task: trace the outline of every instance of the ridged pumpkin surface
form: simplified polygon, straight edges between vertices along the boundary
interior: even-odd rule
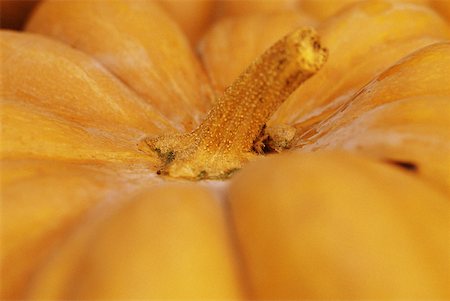
[[[1,296],[5,299],[227,299],[290,300],[307,299],[449,299],[450,161],[450,27],[445,18],[445,4],[434,1],[306,1],[90,1],[40,1],[22,31],[1,30],[1,206]],[[196,129],[206,119],[218,133],[223,128],[225,138],[261,126],[250,161],[226,180],[204,180],[204,173],[193,181],[161,175],[161,166],[179,158],[179,154],[148,148],[152,139],[167,139]],[[284,55],[295,30],[302,26],[315,26],[328,58],[318,72],[296,89],[264,124],[252,124],[252,118],[240,120],[240,116],[251,116],[245,100],[259,94],[270,99],[278,97],[275,87],[264,86],[272,56]],[[208,120],[219,115],[223,99],[232,99],[236,113],[228,123],[241,126],[230,130],[226,119]],[[269,155],[267,147],[277,139],[279,133],[284,144],[275,144]],[[254,82],[248,67],[261,73]],[[307,59],[307,47],[300,58]],[[233,90],[244,94],[234,98]],[[201,139],[216,139],[205,134]]]

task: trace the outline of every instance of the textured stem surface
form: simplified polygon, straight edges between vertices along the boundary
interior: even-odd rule
[[[326,61],[328,51],[320,46],[317,34],[310,28],[296,30],[283,38],[272,46],[259,58],[228,88],[218,100],[203,123],[191,133],[182,135],[160,137],[146,140],[147,145],[161,157],[162,166],[159,172],[174,177],[180,177],[189,179],[226,178],[234,171],[238,169],[254,155],[254,144],[269,118],[298,86],[318,71]]]

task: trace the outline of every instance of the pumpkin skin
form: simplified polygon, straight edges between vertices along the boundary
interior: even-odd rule
[[[305,106],[306,96],[292,95],[270,122],[296,126],[299,142],[290,155],[256,160],[230,181],[175,184],[154,174],[159,159],[140,152],[135,144],[144,136],[194,129],[213,101],[208,79],[185,37],[163,10],[153,3],[111,2],[43,2],[27,25],[28,30],[57,38],[73,47],[34,34],[2,32],[2,191],[2,298],[150,298],[266,299],[335,298],[444,298],[449,296],[445,281],[449,266],[446,230],[449,226],[448,175],[444,160],[449,141],[447,124],[449,92],[446,75],[450,73],[448,31],[445,22],[425,8],[408,10],[384,1],[381,8],[389,6],[390,15],[381,9],[380,2],[357,4],[319,25],[330,52],[329,64],[298,90],[317,91],[319,101]],[[230,69],[224,64],[207,64],[217,52],[213,48],[218,42],[232,39],[211,38],[222,33],[220,22],[204,39],[202,60],[218,94],[221,90],[217,74],[230,74],[241,64],[236,50]],[[223,45],[223,49],[242,47],[243,58],[252,59],[292,25],[317,21],[299,19],[291,14],[270,17],[275,32],[259,43]],[[261,17],[242,17],[224,24],[237,24],[229,36],[246,36],[265,19]],[[383,33],[380,28],[361,38],[351,27],[376,28],[387,20],[402,25],[414,16],[415,28],[398,26]],[[397,126],[418,139],[392,145],[383,137],[394,130],[387,125]],[[417,163],[418,173],[408,173],[382,161]],[[355,39],[364,38],[349,50],[339,46],[339,38],[347,34]],[[326,88],[351,67],[360,65],[330,93]],[[392,45],[378,48],[373,62],[362,62],[385,36]],[[138,64],[129,62],[127,51],[146,53]],[[332,111],[316,116],[310,112],[335,102]],[[104,8],[101,22],[90,8],[97,4]],[[440,144],[428,148],[421,137],[429,136]],[[346,154],[317,152],[323,148],[347,150]],[[129,11],[133,18],[123,20],[117,12]],[[167,37],[167,44],[154,44],[159,35]],[[119,28],[114,37],[108,30],[113,23]],[[132,47],[123,43],[124,36],[134,43]],[[377,12],[361,16],[362,9]],[[351,96],[336,101],[342,94]],[[145,34],[139,28],[151,28]],[[260,49],[248,55],[249,49]],[[220,54],[233,55],[229,50]]]
[[[156,3],[141,1],[134,2],[112,1],[105,10],[101,1],[48,1],[40,4],[27,25],[27,31],[47,34],[85,52],[97,60],[123,82],[163,114],[173,121],[177,126],[184,125],[180,130],[190,130],[200,121],[201,115],[206,114],[205,109],[212,101],[212,93],[209,89],[208,82],[192,50],[179,28]],[[113,22],[117,28],[112,36],[109,22]],[[89,31],[91,34],[80,37],[79,32]],[[154,48],[155,40],[159,43],[161,48]],[[110,36],[106,42],[103,38],[105,35]],[[123,39],[127,39],[128,43],[124,44]],[[66,20],[62,24],[59,20]],[[101,15],[96,13],[102,11]]]
[[[320,25],[318,29],[331,53],[326,65],[313,78],[297,89],[272,117],[268,124],[295,124],[300,141],[298,148],[309,151],[324,148],[339,148],[354,151],[361,151],[385,160],[397,160],[411,162],[427,160],[423,167],[424,176],[429,177],[435,183],[439,182],[443,190],[450,191],[450,184],[447,168],[449,144],[447,127],[444,121],[433,130],[425,131],[422,139],[416,130],[414,137],[421,140],[441,141],[430,148],[425,142],[418,144],[436,151],[435,155],[421,159],[421,151],[413,147],[400,147],[394,152],[395,144],[386,153],[385,131],[382,135],[383,146],[373,143],[375,136],[370,135],[368,140],[362,137],[367,131],[362,131],[360,137],[353,140],[354,130],[362,124],[354,125],[352,130],[338,126],[329,139],[323,138],[322,146],[318,147],[313,141],[324,135],[327,130],[324,124],[334,125],[341,111],[348,106],[357,107],[360,98],[367,98],[368,102],[361,103],[359,113],[345,114],[351,118],[373,110],[378,110],[381,104],[419,95],[417,89],[414,93],[410,87],[417,86],[422,96],[430,95],[448,95],[448,85],[442,85],[450,69],[446,62],[449,56],[441,54],[439,48],[449,48],[443,45],[436,49],[418,54],[410,58],[414,63],[414,68],[409,67],[407,62],[399,62],[396,68],[386,70],[409,53],[431,43],[448,41],[450,34],[447,23],[436,16],[432,10],[412,5],[406,6],[401,3],[381,2],[377,1],[357,4],[349,7]],[[282,31],[295,28],[302,18],[299,14],[277,15],[270,17],[255,16],[219,22],[206,36],[203,47],[204,58],[214,85],[216,89],[223,90],[237,74],[242,71],[249,62],[250,58],[258,55],[271,43],[282,35]],[[233,50],[223,54],[219,49],[227,46],[231,49],[236,49],[241,40],[249,40],[245,47],[240,47],[241,53]],[[442,58],[440,71],[429,67],[434,59]],[[442,118],[447,119],[448,109],[444,99],[440,108]],[[440,117],[429,112],[430,125],[439,123]],[[224,67],[220,63],[225,55],[227,61],[237,62],[231,67]],[[232,27],[243,27],[239,36],[232,33]],[[368,35],[358,35],[359,26],[364,26]],[[398,115],[394,119],[400,120],[403,110],[399,110],[389,114]],[[419,112],[410,116],[421,124]],[[352,37],[351,45],[341,36]],[[378,126],[391,121],[379,119]],[[413,24],[409,24],[408,19],[417,20]],[[411,140],[405,140],[397,143],[411,143]],[[408,131],[412,129],[414,121],[410,120],[411,126]],[[337,137],[344,135],[342,141]],[[250,35],[259,37],[250,39]],[[391,126],[391,135],[395,132]],[[422,84],[418,86],[411,81]],[[378,74],[385,70],[384,75]],[[388,84],[381,84],[386,80]],[[439,75],[442,79],[436,80]]]
[[[194,45],[198,42],[213,20],[214,16],[215,5],[214,1],[206,0],[164,0],[159,2],[169,14],[180,26],[180,27],[189,39]],[[195,19],[195,23],[191,21]]]
[[[235,178],[230,188],[230,203],[233,221],[236,225],[237,236],[249,273],[255,299],[325,299],[338,298],[359,300],[363,298],[424,299],[448,295],[446,276],[450,262],[446,253],[448,249],[448,240],[441,238],[447,235],[449,223],[448,199],[439,193],[432,193],[412,177],[406,177],[398,171],[382,165],[337,153],[316,153],[273,158],[251,165]],[[424,247],[438,252],[433,256],[426,256],[417,261],[417,252]],[[409,186],[396,186],[398,176],[406,183],[410,181]],[[423,202],[436,204],[424,210]],[[323,189],[323,182],[327,183],[327,190]],[[445,207],[445,212],[438,212]],[[390,277],[385,277],[387,270]],[[253,183],[261,183],[256,187]],[[418,189],[412,191],[412,186]]]

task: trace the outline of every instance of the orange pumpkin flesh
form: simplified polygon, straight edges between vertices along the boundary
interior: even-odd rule
[[[447,105],[450,94],[446,84],[448,43],[418,48],[448,39],[448,26],[426,8],[381,2],[356,4],[318,27],[331,58],[321,71],[290,97],[268,124],[275,128],[295,129],[292,147],[298,152],[331,148],[345,149],[347,153],[292,154],[256,160],[230,181],[175,184],[154,174],[160,158],[142,153],[136,145],[147,135],[155,137],[195,128],[212,102],[208,80],[182,34],[158,6],[141,2],[43,2],[27,28],[67,42],[82,52],[36,35],[2,32],[2,157],[2,242],[2,297],[39,299],[141,298],[240,299],[248,297],[261,299],[342,298],[449,298],[445,279],[449,269],[447,235],[449,226],[448,179],[445,152],[448,148]],[[214,43],[223,42],[222,55],[233,53],[227,49],[240,46],[247,59],[262,53],[262,48],[252,48],[258,39],[243,39],[246,43],[226,44],[232,40],[216,38]],[[205,67],[220,92],[216,74],[231,74],[241,60],[237,58]],[[231,37],[252,36],[245,23],[265,21],[241,17],[229,31]],[[204,41],[202,59],[207,62],[216,55],[211,44],[212,31]],[[355,40],[354,49],[338,43],[346,34]],[[280,28],[300,20],[279,15]],[[269,45],[276,36],[259,37],[260,45]],[[374,28],[362,37],[350,28]],[[392,162],[404,166],[415,166],[415,171],[400,171]],[[378,44],[371,61],[363,61]],[[400,135],[409,135],[413,140],[395,140]],[[380,28],[378,24],[397,24],[403,26]],[[414,29],[405,23],[414,17]],[[370,156],[349,155],[348,150]],[[142,55],[126,56],[128,50]],[[117,15],[127,11],[132,18]],[[349,77],[341,74],[352,67]],[[224,34],[217,24],[216,35]],[[139,64],[129,60],[140,56]],[[144,24],[151,30],[143,35]],[[325,89],[337,82],[332,91]],[[69,9],[80,4],[80,10]]]

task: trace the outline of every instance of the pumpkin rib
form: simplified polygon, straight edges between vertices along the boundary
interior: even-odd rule
[[[390,297],[404,299],[441,298],[447,295],[445,276],[448,263],[446,241],[442,239],[448,225],[448,197],[411,175],[366,157],[334,152],[319,152],[307,154],[291,154],[276,156],[251,163],[231,181],[230,196],[234,222],[238,230],[239,239],[250,273],[254,295],[253,299],[295,299],[364,298],[377,299]],[[424,244],[435,249],[439,256],[423,258],[413,250],[419,248],[421,253]],[[407,225],[411,222],[417,227],[423,227],[428,235],[413,237]],[[434,264],[427,264],[430,259]]]
[[[311,130],[317,123],[327,119],[337,113],[367,85],[371,83],[374,80],[371,78],[358,89],[351,90],[342,96],[338,88],[334,89],[335,93],[330,93],[329,99],[334,99],[334,101],[309,112],[306,114],[301,114],[291,117],[289,123],[294,123],[293,126],[297,128],[297,135],[302,135],[306,134],[306,131]],[[385,49],[385,46],[382,46],[382,53],[379,52],[375,60],[386,55],[401,59],[424,47],[435,44],[444,42],[449,40],[424,37],[413,41],[397,41],[389,45],[393,48],[392,52],[398,52],[402,47],[406,50],[394,55],[389,53],[389,49]],[[375,63],[369,59],[367,60],[353,67],[351,71],[341,77],[339,81],[341,83],[354,78],[356,74],[364,72],[360,70],[370,69],[366,67]],[[269,122],[269,125],[276,124],[281,122],[285,123],[287,121],[276,116]],[[384,70],[380,70],[372,77],[377,77],[392,66],[388,66]],[[399,62],[394,62],[391,64],[396,64]],[[335,87],[340,86],[337,83]]]
[[[47,157],[55,160],[100,161],[145,162],[157,165],[157,159],[134,150],[135,144],[129,139],[130,131],[117,130],[115,136],[110,132],[106,132],[99,129],[94,130],[88,127],[83,126],[47,112],[34,108],[28,104],[21,104],[15,101],[4,101],[0,105],[2,109],[1,116],[2,121],[8,123],[10,127],[2,129],[2,136],[1,157],[5,159],[22,157],[29,158]]]
[[[421,89],[425,81],[428,84],[438,83],[439,80],[444,78],[448,68],[448,56],[444,52],[449,50],[450,43],[446,41],[429,45],[415,51],[404,57],[382,72],[364,86],[348,100],[332,111],[330,115],[322,121],[315,124],[314,126],[321,126],[321,124],[329,123],[329,120],[340,119],[336,116],[341,116],[348,110],[360,110],[356,113],[348,114],[352,118],[358,118],[359,114],[378,105],[392,102],[402,100],[411,96],[419,96],[415,93],[421,92],[420,96],[448,96],[450,91],[447,86],[442,86],[438,84],[433,86],[434,90],[425,89]],[[391,75],[395,75],[397,70],[403,73],[411,72],[411,76],[407,77],[399,76],[395,76],[389,81],[393,84],[380,83]],[[424,61],[429,53],[429,56],[442,57],[443,59],[439,65]],[[383,88],[384,93],[379,93],[383,96],[377,96],[377,101],[370,102],[369,100],[375,98],[373,91],[378,91],[379,86]],[[430,71],[428,67],[431,64],[435,69]],[[412,93],[410,87],[414,87],[415,94]],[[393,85],[399,86],[394,91]],[[405,81],[400,85],[399,81]],[[314,128],[308,130],[314,131]],[[432,53],[437,51],[437,54]],[[419,71],[414,70],[419,68]]]
[[[445,79],[447,73],[450,69],[450,42],[447,41],[426,46],[411,53],[401,59],[378,75],[362,88],[348,101],[341,106],[339,111],[338,111],[328,119],[336,119],[336,115],[343,115],[343,111],[352,110],[356,111],[349,114],[349,119],[357,118],[360,113],[381,104],[385,104],[401,99],[413,96],[437,96],[444,97],[450,95],[450,87],[446,86],[440,85],[440,81]],[[400,87],[393,91],[387,83],[392,83]],[[408,72],[408,76],[402,76]],[[426,90],[424,88],[426,83]]]
[[[42,260],[44,260],[59,241],[64,238],[68,231],[78,224],[77,220],[82,219],[90,210],[94,206],[103,200],[109,203],[116,197],[126,198],[126,191],[140,183],[145,183],[153,177],[147,173],[141,172],[138,180],[124,173],[121,178],[116,177],[117,173],[130,168],[126,165],[101,165],[97,168],[91,164],[87,167],[79,163],[73,164],[66,162],[42,160],[2,160],[1,192],[2,200],[2,253],[2,264],[1,273],[4,281],[1,293],[2,298],[21,298],[30,277]],[[134,168],[136,174],[139,169]]]
[[[323,98],[336,99],[339,103],[349,97],[376,75],[381,72],[402,57],[424,46],[450,38],[450,32],[446,23],[432,11],[412,5],[407,6],[389,1],[368,2],[356,4],[319,26],[324,45],[331,48],[331,60],[311,81],[300,88],[280,108],[269,121],[269,126],[280,124],[287,124],[320,117],[320,112],[330,106],[335,110],[336,104],[316,104],[314,98]],[[276,22],[276,18],[271,15],[257,26],[247,26],[257,21],[249,17],[250,21],[244,22],[247,18],[236,18],[218,22],[207,34],[203,46],[203,58],[213,82],[223,82],[223,74],[235,74],[237,69],[235,64],[242,64],[240,70],[245,67],[246,62],[242,62],[240,56],[242,51],[245,57],[254,57],[264,49],[256,41],[269,39],[266,33],[261,35],[260,31],[272,32],[284,22]],[[397,27],[398,18],[418,19],[415,24],[406,28],[392,30]],[[391,9],[373,14],[365,13],[365,10],[375,9],[379,3],[392,5]],[[228,64],[220,64],[221,61],[232,61],[236,63],[232,65]],[[306,106],[314,105],[314,110],[306,110]],[[365,34],[361,35],[360,27],[365,27]],[[244,34],[251,38],[245,39],[240,36]],[[345,78],[352,80],[342,84]],[[331,71],[330,64],[336,65]],[[341,63],[338,59],[344,60],[346,64]],[[211,63],[217,60],[216,67]],[[342,91],[342,88],[354,90]],[[340,30],[339,35],[334,32]],[[232,24],[236,28],[230,28]]]
[[[100,126],[99,121],[104,121],[107,127],[113,127],[117,123],[130,125],[147,133],[166,128],[170,128],[166,118],[161,115],[150,105],[144,102],[112,77],[109,72],[93,60],[81,52],[71,48],[64,44],[39,35],[26,33],[16,33],[8,31],[1,31],[3,53],[1,91],[3,98],[30,102],[58,113],[62,116],[79,120],[86,125]],[[33,73],[44,72],[45,77]],[[30,44],[34,47],[22,47]],[[59,102],[59,106],[53,105]],[[15,58],[14,62],[10,58]]]
[[[447,141],[450,137],[447,122],[449,111],[448,101],[450,96],[450,87],[441,84],[450,70],[450,42],[445,42],[426,46],[405,57],[380,74],[364,87],[351,99],[342,105],[335,113],[316,124],[295,138],[294,147],[304,151],[311,151],[321,149],[344,149],[351,152],[361,152],[388,161],[411,162],[420,170],[415,173],[443,191],[450,192],[450,176],[446,167],[450,162],[446,154],[450,151],[450,145]]]
[[[204,31],[212,22],[214,18],[214,11],[216,7],[216,1],[206,0],[158,0],[158,2],[178,24],[180,28],[186,35],[189,39],[192,45],[195,46],[202,36]],[[195,23],[191,21],[195,19]]]
[[[380,0],[352,4],[318,26],[332,58],[313,79],[299,89],[291,106],[284,104],[252,143],[252,150],[262,154],[226,182],[204,181],[183,183],[155,175],[158,163],[172,161],[178,154],[153,150],[151,156],[142,152],[137,140],[194,128],[209,107],[211,91],[208,75],[221,81],[257,53],[279,32],[288,31],[304,13],[298,0],[207,3],[232,8],[226,13],[245,14],[246,4],[264,10],[286,11],[282,4],[294,1],[300,12],[241,17],[219,22],[218,15],[212,16],[219,24],[208,32],[200,59],[216,61],[216,71],[207,70],[215,64],[200,63],[178,27],[155,3],[137,0],[91,1],[45,1],[27,26],[57,40],[21,33],[0,33],[2,55],[0,84],[3,158],[1,164],[2,244],[2,298],[63,300],[97,298],[202,299],[293,299],[443,298],[449,296],[447,278],[450,265],[448,240],[450,176],[448,115],[450,108],[450,87],[448,81],[450,27],[435,13],[419,6]],[[232,128],[226,120],[216,125],[219,143],[240,135],[246,127]],[[257,121],[237,97],[227,120],[238,121],[241,107],[250,124]],[[149,101],[126,83],[148,83],[152,84]],[[293,147],[289,135],[302,139],[288,154],[261,156],[265,152]],[[23,42],[4,47],[9,35],[22,35]],[[152,109],[152,100],[155,107],[166,106],[171,120]],[[272,87],[261,93],[270,98],[278,91]],[[146,74],[140,63],[155,62]],[[200,20],[191,25],[201,27],[202,12],[194,13]],[[174,139],[182,148],[191,142]],[[408,139],[393,145],[401,134]],[[140,54],[150,53],[151,59],[145,61]],[[47,42],[56,45],[41,52]],[[342,4],[328,2],[331,10]],[[189,7],[188,1],[176,8]],[[278,134],[282,139],[271,145]]]
[[[327,65],[310,81],[298,89],[273,116],[269,124],[291,124],[297,122],[303,122],[320,114],[322,109],[335,103],[334,107],[338,107],[372,79],[376,75],[388,68],[401,58],[425,46],[427,46],[413,41],[430,39],[430,43],[440,40],[450,40],[450,30],[446,22],[433,11],[418,5],[397,3],[390,1],[369,1],[355,4],[349,7],[320,25],[318,29],[324,43],[329,49],[331,54]],[[347,74],[341,70],[350,70],[350,75],[362,62],[374,60],[366,69],[362,68],[345,82]],[[412,24],[400,20],[416,20]],[[408,49],[402,41],[406,42],[412,47]],[[359,30],[364,26],[364,34]],[[384,50],[388,55],[384,56]]]
[[[250,15],[254,13],[264,14],[273,13],[280,13],[292,11],[295,11],[298,5],[299,0],[272,0],[266,1],[244,0],[236,1],[222,0],[218,0],[217,2],[218,9],[219,19],[225,17],[239,17],[246,16]]]
[[[447,1],[437,0],[432,0],[431,3],[431,7],[432,7],[440,14],[450,23],[450,5]]]
[[[448,156],[450,149],[449,139],[450,135],[445,117],[449,115],[450,111],[449,103],[450,97],[422,96],[397,100],[391,103],[387,103],[361,114],[354,120],[350,121],[345,125],[341,125],[338,130],[334,129],[325,133],[320,137],[313,137],[314,143],[301,145],[301,151],[332,149],[340,149],[352,152],[364,153],[390,164],[399,163],[409,164],[411,172],[425,180],[429,185],[450,194],[450,175],[447,167],[450,163]],[[420,118],[430,104],[434,106],[428,116]],[[409,120],[404,117],[404,109],[412,112]],[[417,112],[419,108],[425,109],[421,113]],[[390,120],[398,120],[396,123]],[[423,156],[424,152],[428,156]]]
[[[295,12],[273,13],[267,14],[259,13],[238,17],[229,17],[221,19],[214,24],[205,35],[199,47],[200,51],[202,64],[205,68],[208,75],[211,79],[213,86],[218,93],[222,93],[251,63],[273,44],[289,32],[291,32],[300,27],[305,26],[315,27],[316,23],[308,16],[300,12],[296,11]],[[224,65],[222,61],[230,61],[234,63]]]
[[[24,298],[29,299],[41,299],[45,298],[54,300],[63,299],[67,296],[71,295],[71,288],[80,276],[79,269],[72,268],[67,270],[67,265],[75,265],[74,262],[78,262],[85,257],[85,253],[90,249],[87,247],[88,241],[92,241],[94,233],[88,230],[98,227],[106,215],[100,203],[96,208],[92,208],[90,212],[86,214],[84,220],[80,221],[78,225],[71,232],[66,234],[60,245],[54,249],[52,253],[42,262],[33,274],[32,277],[24,294]],[[57,262],[57,268],[52,270],[49,266],[55,265],[54,262]],[[105,206],[110,215],[111,209],[107,206]],[[109,201],[105,201],[103,205],[107,205]]]
[[[136,282],[146,281],[146,286],[140,286],[133,281],[128,285],[140,291],[139,296],[154,299],[159,299],[168,294],[176,298],[182,291],[191,295],[196,286],[204,289],[196,291],[199,295],[209,299],[240,299],[241,289],[237,282],[235,265],[231,250],[227,247],[228,241],[221,236],[228,235],[220,204],[216,203],[205,189],[188,185],[179,185],[168,184],[143,190],[132,199],[94,227],[84,226],[81,232],[81,240],[85,240],[86,245],[78,248],[91,251],[83,253],[87,256],[101,256],[99,260],[89,261],[77,255],[73,262],[69,263],[64,258],[71,249],[70,244],[75,242],[71,239],[66,240],[70,246],[50,260],[50,265],[42,270],[43,275],[37,275],[35,282],[37,289],[31,289],[29,297],[34,298],[82,298],[94,296],[104,298],[109,296],[111,290],[115,290],[118,296],[122,296],[125,292],[136,295],[136,291],[124,285],[135,271],[147,268],[156,270],[146,280],[134,278]],[[113,232],[129,242],[115,249],[128,249],[127,245],[134,245],[134,241],[123,236],[131,236],[145,228],[148,238],[141,242],[142,251],[136,249],[132,252],[150,252],[148,264],[131,268],[128,273],[115,273],[127,278],[105,291],[103,277],[114,274],[99,274],[94,287],[84,287],[75,283],[86,282],[86,271],[82,265],[89,269],[99,268],[110,259],[102,252],[97,252],[98,247],[103,248]],[[191,277],[176,290],[162,286],[158,287],[158,279],[168,276],[164,269],[159,268],[153,257],[163,261],[174,260],[181,264],[173,268],[180,269],[190,276],[193,269],[205,273],[203,281],[197,281]],[[166,252],[173,253],[178,249],[160,249],[156,242],[176,244],[180,241],[183,245],[189,238],[193,239],[195,244],[199,245],[198,256],[206,259],[197,267],[190,267],[189,258],[193,256],[189,246],[177,256],[169,257]],[[53,287],[51,282],[52,274],[62,268],[66,272],[64,285],[70,289],[61,289],[61,285]],[[193,196],[192,198],[181,200],[176,197],[178,190]],[[197,222],[206,226],[194,233],[192,228]],[[230,277],[230,281],[218,282],[213,279]],[[171,283],[180,283],[180,277],[171,277]],[[207,257],[217,257],[221,259],[210,262]],[[121,228],[122,235],[110,229]],[[118,251],[116,262],[121,260],[120,251]],[[77,276],[80,272],[85,276],[80,280]],[[217,245],[222,245],[226,248],[217,249]],[[163,217],[157,217],[155,212],[159,212]],[[184,259],[184,252],[191,254]],[[140,235],[136,239],[142,240],[144,236]],[[116,268],[127,269],[126,265]],[[171,226],[161,226],[169,222]],[[124,218],[131,222],[123,223]],[[196,211],[200,216],[191,214]],[[160,227],[150,226],[155,223]],[[166,190],[164,186],[171,187]],[[148,248],[149,243],[153,248]],[[74,273],[74,268],[79,271]]]
[[[207,77],[203,73],[189,43],[173,20],[168,16],[158,4],[151,1],[44,1],[28,21],[27,30],[46,35],[70,45],[91,56],[118,77],[148,102],[158,109],[172,122],[183,125],[184,130],[192,129],[202,118],[212,101],[212,95]]]
[[[120,195],[121,201],[111,204],[111,199],[106,199],[92,207],[83,217],[73,229],[65,234],[63,240],[53,249],[52,253],[43,260],[33,273],[33,274],[24,295],[25,299],[64,299],[74,294],[74,285],[83,274],[83,269],[77,263],[81,262],[86,256],[91,245],[96,239],[96,231],[101,225],[115,214],[124,206],[144,188],[140,187],[127,196]],[[58,285],[53,284],[55,272],[58,276]],[[152,181],[156,180],[156,185],[158,181],[155,177],[151,177]],[[75,249],[79,252],[74,254],[73,249]]]

